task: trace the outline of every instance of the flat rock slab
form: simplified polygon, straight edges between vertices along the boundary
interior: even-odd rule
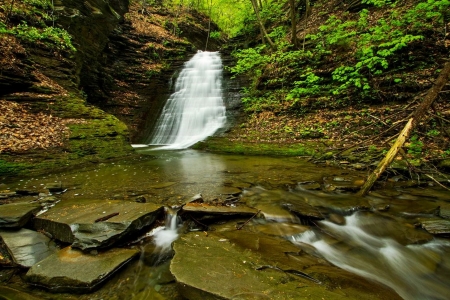
[[[19,228],[23,226],[28,222],[31,217],[41,209],[41,205],[37,203],[13,203],[9,204],[0,205],[0,228]]]
[[[35,218],[34,225],[37,230],[43,230],[51,234],[56,239],[68,243],[72,243],[72,246],[83,250],[93,248],[103,248],[108,247],[121,240],[124,236],[132,234],[152,224],[163,210],[163,206],[152,203],[138,203],[133,201],[113,200],[72,200],[68,201],[63,201],[45,213]]]
[[[391,290],[329,265],[320,263],[318,259],[308,255],[300,254],[301,250],[285,240],[272,238],[237,230],[228,232],[216,232],[205,235],[192,232],[182,236],[174,244],[175,255],[171,262],[170,270],[175,277],[182,296],[189,299],[323,299],[402,299]]]
[[[323,220],[324,218],[323,214],[316,208],[309,204],[305,202],[299,201],[294,201],[296,202],[283,203],[283,206],[289,210],[290,211],[302,218],[304,218],[316,220]]]
[[[431,234],[435,235],[448,236],[450,237],[450,220],[438,219],[434,220],[422,221],[421,224],[422,228],[424,229]]]
[[[12,231],[0,230],[0,235],[14,262],[20,266],[28,268],[32,266],[36,263],[44,259],[48,256],[56,252],[57,248],[54,242],[51,241],[48,237],[41,233],[26,229],[21,229]]]
[[[226,206],[224,205],[216,205],[205,203],[197,203],[191,202],[183,206],[183,211],[197,213],[211,214],[234,215],[250,216],[255,214],[259,211],[257,209],[249,207],[245,205]]]
[[[41,286],[56,292],[88,292],[93,290],[100,284],[121,267],[131,260],[139,251],[135,249],[122,249],[118,248],[109,250],[105,252],[101,252],[96,255],[86,254],[79,250],[67,247],[48,257],[37,264],[30,268],[25,277],[29,283]]]

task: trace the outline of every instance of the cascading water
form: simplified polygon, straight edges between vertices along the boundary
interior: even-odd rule
[[[300,246],[307,244],[312,246],[327,260],[337,266],[354,273],[380,282],[392,288],[403,298],[409,300],[421,299],[440,300],[446,299],[450,293],[450,288],[447,275],[450,271],[448,262],[445,258],[445,254],[450,247],[450,242],[443,239],[435,239],[422,244],[403,245],[388,237],[381,237],[368,232],[363,228],[381,228],[386,227],[383,219],[367,222],[365,217],[357,213],[345,218],[345,225],[338,225],[328,221],[319,222],[323,232],[308,231],[289,239]],[[434,273],[435,269],[440,269],[439,273]]]
[[[226,111],[222,96],[222,62],[218,52],[203,52],[199,51],[193,58],[186,63],[175,84],[175,91],[170,97],[164,107],[161,115],[156,124],[154,132],[149,142],[150,145],[162,145],[156,149],[181,149],[186,148],[200,141],[213,134],[224,125],[226,120],[225,111]]]
[[[178,237],[178,225],[180,224],[179,219],[177,215],[177,210],[170,208],[166,208],[166,219],[165,226],[159,230],[154,233],[154,241],[159,252],[165,252],[171,249],[171,245],[173,241],[175,241]]]

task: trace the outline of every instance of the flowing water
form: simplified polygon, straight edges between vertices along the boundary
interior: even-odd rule
[[[356,197],[353,193],[337,190],[326,192],[324,188],[329,180],[335,178],[337,185],[343,179],[355,182],[365,174],[347,170],[317,166],[297,158],[284,158],[210,154],[192,150],[170,151],[157,151],[143,149],[139,158],[100,164],[95,167],[24,180],[8,185],[12,189],[41,189],[47,182],[62,181],[68,190],[60,196],[62,201],[70,199],[125,199],[132,200],[139,196],[169,207],[181,205],[195,195],[201,193],[206,202],[221,198],[230,188],[242,191],[240,201],[261,210],[265,218],[256,218],[246,224],[244,230],[263,236],[279,235],[311,255],[320,257],[341,268],[391,287],[405,299],[446,299],[450,292],[450,244],[448,239],[434,237],[414,224],[431,216],[429,212],[439,207],[444,208],[450,205],[450,193],[438,187],[416,188],[404,188],[400,187],[379,191],[368,197]],[[170,260],[155,258],[155,253],[161,254],[170,249],[171,242],[184,233],[178,229],[176,212],[168,210],[166,224],[152,231],[149,240],[141,241],[142,257],[121,271],[97,292],[82,296],[63,295],[68,299],[156,299],[162,295],[166,299],[183,299],[176,290],[169,269]],[[284,202],[296,203],[302,201],[328,212],[326,220],[315,222],[311,229],[301,234],[289,233],[303,222],[282,206]],[[47,294],[37,290],[30,291],[23,287],[20,289],[39,295],[43,299],[58,299],[61,295]],[[370,211],[360,212],[357,207],[368,207]],[[8,286],[19,286],[13,279]],[[227,223],[236,224],[236,220],[230,219]],[[312,190],[304,187],[318,185]],[[338,223],[335,219],[336,215],[340,218]]]
[[[202,140],[216,132],[216,130],[224,126],[226,119],[224,102],[222,98],[222,61],[218,52],[205,52],[199,51],[193,58],[186,63],[175,83],[175,91],[167,101],[157,122],[151,138],[148,143],[152,145],[160,145],[159,149],[181,149],[186,148]]]

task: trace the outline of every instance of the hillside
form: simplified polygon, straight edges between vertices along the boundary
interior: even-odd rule
[[[140,2],[124,0],[110,3],[98,0],[91,0],[83,2],[67,0],[58,1],[36,0],[19,0],[0,4],[0,176],[12,176],[45,172],[49,169],[56,170],[86,163],[121,157],[132,153],[131,142],[137,140],[149,126],[145,121],[154,119],[148,116],[156,115],[168,90],[167,81],[187,57],[203,46],[207,36],[208,18],[195,12],[179,12],[160,5],[144,5]],[[217,40],[211,40],[207,49],[217,49]]]

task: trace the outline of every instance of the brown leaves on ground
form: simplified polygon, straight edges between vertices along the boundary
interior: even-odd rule
[[[69,133],[64,121],[60,118],[45,114],[41,112],[36,114],[32,113],[23,106],[15,102],[0,100],[0,153],[9,152],[19,153],[25,151],[33,149],[44,149],[54,147],[62,146]]]

